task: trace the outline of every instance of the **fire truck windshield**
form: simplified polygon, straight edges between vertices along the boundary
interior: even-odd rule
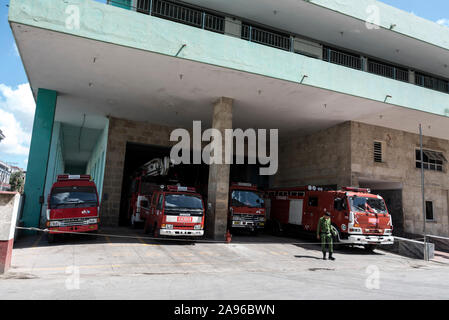
[[[376,198],[362,197],[350,197],[351,210],[355,212],[369,213],[386,214],[388,213],[384,202],[383,199]]]
[[[68,187],[57,187],[52,190],[50,201],[50,208],[75,207],[93,207],[97,206],[97,196],[96,191],[94,187],[85,187],[72,186]]]
[[[259,193],[253,191],[241,190],[233,190],[231,196],[231,205],[237,207],[263,208],[264,206],[264,201],[262,197]]]
[[[169,211],[176,210],[181,210],[188,211],[194,213],[202,214],[203,206],[201,198],[198,196],[186,194],[165,194],[165,210]]]

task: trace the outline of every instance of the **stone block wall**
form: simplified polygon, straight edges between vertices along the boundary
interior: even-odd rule
[[[128,142],[167,147],[172,146],[176,142],[170,142],[170,132],[176,128],[143,122],[139,122],[128,120],[109,117],[108,141],[104,180],[103,191],[103,198],[101,212],[102,225],[111,226],[117,226],[119,219],[121,194],[126,151],[126,146]]]
[[[279,171],[273,179],[273,186],[278,187],[288,186],[317,185],[332,185],[345,186],[351,184],[350,163],[351,144],[350,133],[351,124],[347,122],[307,136],[293,137],[280,142],[279,151]]]
[[[360,178],[381,181],[397,181],[403,184],[402,192],[404,221],[404,232],[411,234],[421,234],[423,229],[423,217],[421,183],[421,170],[416,167],[415,150],[420,147],[419,135],[402,131],[360,123],[351,122],[351,164],[355,185]],[[427,234],[443,236],[449,236],[449,212],[448,204],[449,184],[448,163],[445,164],[444,172],[425,170],[425,195],[426,201],[433,201],[435,221],[426,223]],[[424,149],[442,152],[449,158],[449,141],[425,136],[422,141]],[[382,142],[383,150],[383,163],[375,163],[373,156],[374,141]]]

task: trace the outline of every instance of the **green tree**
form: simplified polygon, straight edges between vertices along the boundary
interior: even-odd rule
[[[23,172],[19,171],[17,171],[12,174],[10,178],[11,191],[15,191],[21,193],[23,193],[24,189],[25,177]]]

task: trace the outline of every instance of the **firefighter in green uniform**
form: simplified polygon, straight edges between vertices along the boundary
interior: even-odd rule
[[[324,208],[324,216],[319,219],[317,230],[317,239],[321,239],[321,243],[323,255],[323,260],[327,260],[326,255],[326,243],[329,248],[329,260],[336,260],[333,256],[333,235],[336,235],[336,230],[331,224],[331,216],[329,212]]]

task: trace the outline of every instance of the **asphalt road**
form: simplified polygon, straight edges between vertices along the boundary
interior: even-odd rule
[[[70,237],[51,245],[47,244],[45,236],[40,235],[24,238],[16,242],[13,254],[12,269],[0,278],[0,299],[204,299],[248,299],[253,300],[276,299],[449,299],[449,259],[427,262],[406,258],[379,250],[369,254],[362,248],[338,248],[335,254],[337,261],[322,261],[319,245],[308,240],[276,237],[265,235],[254,237],[244,235],[234,236],[231,244],[219,243],[156,241],[145,239],[142,231],[122,228],[104,231],[108,233],[134,236],[134,238],[96,237]]]

